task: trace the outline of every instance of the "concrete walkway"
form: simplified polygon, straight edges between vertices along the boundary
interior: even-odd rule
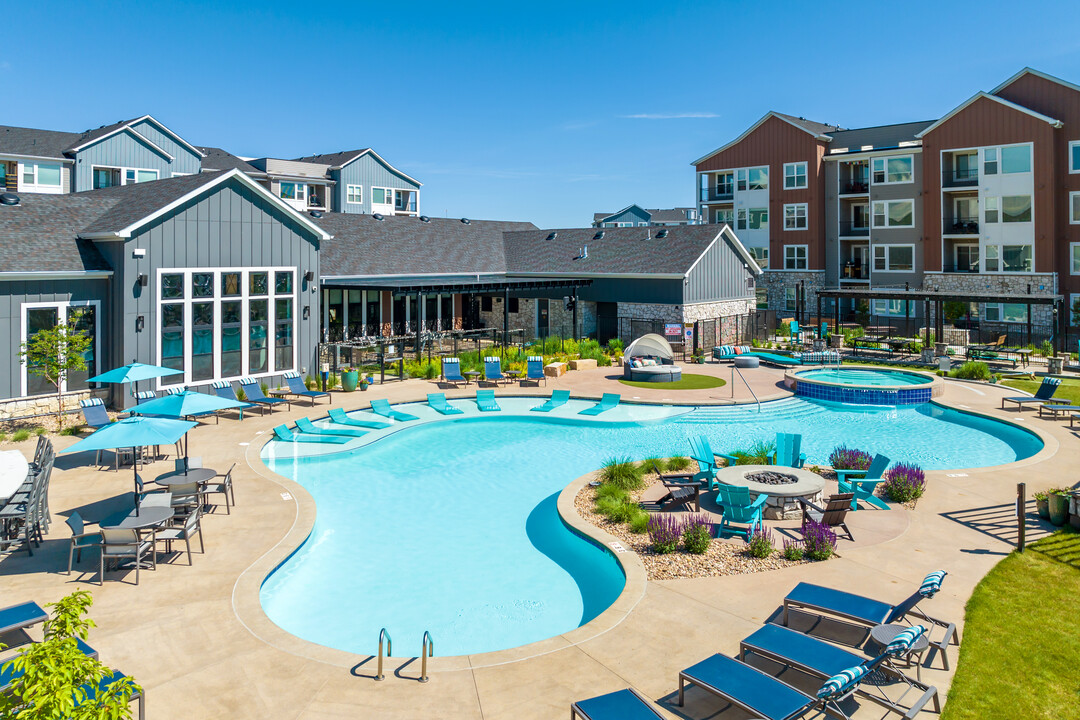
[[[96,600],[91,614],[98,626],[89,638],[104,662],[136,677],[146,689],[151,720],[221,718],[453,718],[498,719],[565,718],[571,701],[631,686],[659,703],[664,713],[687,718],[744,718],[699,690],[688,691],[686,708],[674,707],[678,671],[715,652],[738,653],[738,641],[777,613],[784,595],[800,580],[848,588],[895,603],[911,593],[929,570],[948,569],[943,591],[926,606],[935,616],[962,622],[964,604],[978,580],[1008,551],[1015,532],[1012,511],[1017,482],[1027,481],[1029,491],[1066,483],[1080,458],[1075,434],[1058,422],[1037,419],[1034,412],[1000,411],[1000,397],[1015,390],[949,381],[943,403],[1014,420],[1042,435],[1048,446],[1037,457],[1002,468],[928,473],[928,491],[902,527],[895,524],[878,542],[842,545],[839,559],[758,574],[647,583],[644,594],[621,623],[582,643],[556,639],[557,651],[492,666],[475,658],[434,658],[429,684],[418,684],[419,662],[406,658],[389,663],[387,681],[373,682],[375,659],[357,658],[355,667],[282,650],[254,635],[235,612],[237,579],[290,533],[305,511],[257,460],[257,449],[274,425],[325,410],[294,404],[293,411],[197,428],[191,437],[191,452],[220,470],[235,462],[237,506],[229,516],[221,510],[205,518],[206,555],[196,554],[193,568],[182,557],[143,574],[136,588],[133,574],[110,572],[104,587],[97,586],[95,551],[68,577],[65,573],[68,540],[64,517],[74,508],[90,521],[131,504],[131,471],[106,472],[85,466],[87,457],[60,456],[52,484],[53,525],[45,544],[30,558],[24,553],[0,559],[0,604],[53,601],[78,588],[91,590]],[[613,368],[571,373],[538,389],[496,391],[545,395],[558,386],[589,397],[607,391],[648,400],[687,403],[715,402],[731,388],[671,393],[625,387],[611,379]],[[415,380],[374,388],[363,394],[335,394],[334,405],[354,409],[377,397],[416,401],[437,386]],[[759,397],[783,395],[780,371],[761,369],[751,377]],[[951,677],[936,657],[932,668],[923,668],[923,679],[947,693]],[[397,652],[419,653],[419,638],[398,638]],[[728,367],[711,364],[689,368],[731,379]],[[881,709],[865,702],[854,717],[881,717]],[[143,472],[151,477],[172,468],[159,462]],[[451,396],[473,394],[472,386],[447,392]],[[958,653],[952,648],[949,659],[954,670]],[[58,438],[57,446],[67,446],[72,438]],[[736,390],[736,400],[751,397]],[[30,441],[20,448],[31,454]]]

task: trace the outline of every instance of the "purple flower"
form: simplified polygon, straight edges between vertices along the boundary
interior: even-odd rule
[[[832,528],[825,524],[808,519],[803,531],[803,546],[806,557],[815,560],[826,560],[835,552],[837,537]]]
[[[835,469],[850,469],[865,470],[869,468],[872,461],[872,457],[868,452],[861,450],[848,448],[844,445],[840,445],[834,449],[829,458],[829,463]]]
[[[650,518],[647,528],[654,551],[660,554],[674,552],[684,529],[682,523],[672,515],[656,514]]]
[[[882,495],[891,501],[903,503],[918,499],[922,496],[925,490],[925,473],[919,466],[907,463],[898,463],[883,474],[884,481],[878,486]]]

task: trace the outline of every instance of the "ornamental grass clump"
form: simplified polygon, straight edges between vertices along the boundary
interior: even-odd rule
[[[774,441],[759,440],[747,448],[735,451],[731,453],[736,459],[736,465],[763,465],[768,463],[771,456],[776,450],[776,445]]]
[[[789,540],[785,539],[783,542],[782,557],[786,560],[795,562],[803,560],[805,551],[800,541],[794,540]]]
[[[888,500],[899,503],[907,503],[919,499],[925,492],[925,473],[918,465],[904,463],[898,463],[884,473],[884,482],[879,484],[880,493]]]
[[[834,554],[837,542],[837,537],[834,531],[827,525],[811,520],[807,520],[803,532],[804,537],[802,542],[804,554],[808,559],[816,561],[826,560]]]
[[[674,552],[677,548],[679,540],[682,534],[682,524],[675,518],[669,515],[653,515],[647,525],[651,546],[656,553],[665,554]]]
[[[774,546],[771,531],[763,525],[759,525],[750,536],[747,540],[747,552],[753,557],[761,559],[769,557],[774,552]]]
[[[711,546],[712,536],[711,528],[712,524],[707,517],[701,514],[691,514],[683,524],[682,536],[684,548],[692,554],[705,554]]]
[[[661,473],[665,472],[668,469],[666,460],[658,457],[650,457],[640,462],[639,465],[644,476],[654,472]]]
[[[681,471],[687,469],[690,465],[690,460],[686,457],[673,457],[667,459],[667,469],[673,471]]]
[[[634,516],[628,523],[628,526],[631,533],[638,534],[645,533],[648,529],[648,525],[651,519],[651,517],[649,513],[639,508],[639,513]]]
[[[840,445],[835,448],[829,457],[829,463],[834,469],[841,470],[868,470],[872,461],[872,456],[867,452],[863,450],[849,448],[844,445]]]
[[[642,469],[629,458],[612,458],[606,462],[600,472],[600,479],[602,483],[609,484],[628,491],[640,490],[644,486]]]
[[[952,378],[987,381],[991,379],[992,374],[989,367],[985,362],[973,361],[964,362],[959,368],[951,369],[947,375]]]

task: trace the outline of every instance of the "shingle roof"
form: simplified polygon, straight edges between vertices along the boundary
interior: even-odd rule
[[[74,133],[9,126],[0,126],[0,153],[58,158],[63,158],[65,149],[69,147],[80,137],[80,133]]]
[[[922,121],[853,129],[833,132],[829,133],[833,139],[829,149],[830,153],[846,149],[852,152],[858,151],[867,146],[875,148],[890,148],[897,147],[900,142],[918,142],[916,135],[934,122],[934,120]]]
[[[119,121],[111,124],[88,130],[82,133],[73,141],[69,145],[67,149],[78,147],[110,133],[121,127],[125,126],[139,118]]]
[[[508,231],[535,230],[536,226],[527,222],[515,222],[471,220],[468,226],[457,219],[431,218],[428,223],[411,216],[389,216],[380,221],[370,215],[327,213],[313,221],[335,237],[322,242],[320,262],[324,276],[445,274],[458,273],[500,273],[506,270],[503,241],[503,233]]]
[[[80,231],[84,234],[107,233],[117,232],[126,228],[133,223],[157,211],[201,186],[214,181],[221,176],[217,173],[202,173],[149,182],[76,193],[71,197],[82,197],[91,196],[105,198],[116,198],[117,202],[109,209]]]
[[[250,175],[260,177],[266,174],[248,162],[220,148],[201,146],[197,148],[206,156],[202,160],[202,169],[221,171],[237,169]]]
[[[327,154],[313,155],[294,159],[298,162],[303,162],[324,164],[330,167],[339,167],[348,161],[363,153],[370,151],[370,147],[361,149]]]
[[[77,239],[77,235],[83,228],[108,211],[121,200],[117,196],[109,197],[99,193],[59,194],[22,194],[19,206],[0,206],[0,273],[17,272],[97,271],[112,269],[91,241]]]
[[[516,273],[663,274],[684,274],[722,231],[719,225],[689,225],[663,228],[636,227],[632,228],[603,228],[542,230],[506,233],[505,238],[507,272]],[[588,258],[577,259],[581,249],[588,246]],[[668,235],[660,240],[656,235],[664,229]],[[602,229],[603,238],[594,239]],[[558,233],[554,239],[548,239],[551,233]]]
[[[790,115],[773,111],[775,115],[801,127],[812,133],[819,135],[829,134],[842,129],[839,126],[817,122],[800,117]]]
[[[687,212],[694,208],[673,208],[671,209],[650,209],[646,210],[651,214],[651,222],[667,222],[688,221]]]

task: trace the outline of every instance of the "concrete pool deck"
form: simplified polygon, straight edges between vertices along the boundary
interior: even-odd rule
[[[73,508],[92,521],[130,503],[130,472],[104,472],[84,465],[86,458],[60,456],[51,486],[52,530],[32,558],[23,553],[0,559],[1,604],[54,601],[75,589],[89,589],[96,599],[91,614],[98,626],[89,638],[105,663],[133,676],[146,688],[148,719],[253,718],[565,718],[569,702],[630,686],[660,704],[661,712],[676,718],[746,718],[697,689],[688,691],[686,708],[674,707],[678,671],[715,652],[738,653],[738,641],[778,612],[783,596],[800,580],[848,588],[894,603],[906,597],[930,570],[949,570],[942,592],[924,607],[935,616],[962,623],[964,605],[976,583],[1009,550],[1016,523],[1010,525],[1017,481],[1029,483],[1028,492],[1064,483],[1080,460],[1080,444],[1062,421],[1039,419],[1034,411],[999,410],[1001,396],[1018,394],[1009,388],[948,381],[942,403],[1019,423],[1040,434],[1048,445],[1038,456],[1009,466],[962,471],[928,471],[928,493],[886,540],[841,547],[842,558],[750,575],[648,582],[621,621],[582,640],[577,631],[549,640],[550,653],[508,651],[503,665],[479,657],[435,658],[429,664],[430,683],[418,684],[419,660],[396,659],[386,665],[387,681],[373,682],[374,658],[352,669],[351,657],[329,662],[268,644],[250,631],[235,610],[253,594],[236,586],[244,571],[272,551],[314,508],[297,502],[258,462],[256,450],[276,424],[325,413],[324,407],[295,403],[292,411],[199,427],[191,435],[191,452],[221,470],[238,461],[234,475],[238,505],[230,516],[218,511],[204,519],[206,555],[195,554],[194,568],[180,559],[143,574],[138,588],[131,573],[110,572],[103,588],[96,584],[96,554],[92,552],[70,577],[64,576],[69,533],[63,519]],[[548,395],[552,389],[567,388],[584,397],[619,391],[625,400],[689,403],[730,402],[730,386],[697,392],[630,388],[610,379],[616,370],[601,367],[550,380],[547,387],[499,389],[495,393]],[[335,394],[334,406],[353,410],[383,396],[394,402],[420,399],[437,388],[433,383],[416,380],[371,388],[367,393]],[[785,396],[782,371],[763,368],[745,373],[760,398]],[[946,694],[952,676],[937,659],[922,677]],[[395,638],[397,656],[419,654],[420,638]],[[684,369],[731,379],[727,365],[708,364]],[[854,717],[881,717],[878,707],[864,703]],[[172,468],[157,462],[142,473],[150,478]],[[449,397],[472,396],[477,386],[445,391]],[[855,516],[860,523],[881,511],[861,510]],[[735,390],[736,401],[752,400],[745,387]],[[951,667],[956,668],[957,649],[950,650]],[[32,453],[32,440],[17,447]],[[63,448],[75,439],[56,439]]]

